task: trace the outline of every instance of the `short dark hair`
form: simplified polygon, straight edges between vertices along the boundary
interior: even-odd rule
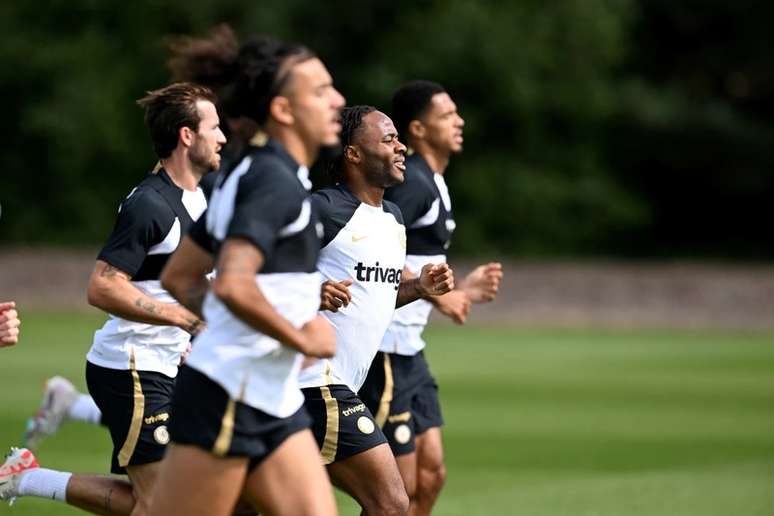
[[[328,163],[328,172],[330,177],[333,182],[339,182],[343,179],[344,167],[344,154],[343,150],[346,146],[351,145],[356,134],[361,127],[363,118],[367,115],[377,110],[374,106],[366,105],[357,105],[343,108],[340,113],[340,121],[342,128],[339,136],[342,152]]]
[[[409,142],[409,136],[408,129],[410,124],[413,120],[417,120],[427,111],[431,104],[432,96],[446,91],[439,83],[425,80],[412,80],[401,85],[392,97],[392,117],[399,135],[404,142]]]
[[[281,91],[290,77],[292,67],[297,64],[316,57],[314,53],[302,44],[286,43],[272,37],[262,36],[248,40],[240,48],[236,63],[236,72],[233,96],[235,114],[247,116],[260,124],[264,124],[268,118],[270,103]]]
[[[147,92],[146,96],[136,101],[145,111],[145,122],[149,129],[154,150],[159,158],[167,158],[177,146],[180,128],[188,127],[196,133],[201,120],[197,106],[197,101],[209,101],[215,104],[217,99],[215,95],[209,88],[191,83],[175,83],[165,87]]]

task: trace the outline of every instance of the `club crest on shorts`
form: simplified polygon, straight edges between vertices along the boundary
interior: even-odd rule
[[[394,437],[396,441],[400,444],[407,444],[411,438],[411,430],[408,425],[404,424],[400,424],[402,425],[397,426],[394,432]]]
[[[166,425],[161,425],[154,430],[153,435],[156,442],[162,445],[167,445],[170,439],[168,430]]]
[[[357,421],[357,426],[360,431],[365,434],[371,434],[375,430],[375,426],[373,421],[369,418],[365,416],[360,416]]]

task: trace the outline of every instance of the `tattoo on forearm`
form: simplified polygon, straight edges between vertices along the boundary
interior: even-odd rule
[[[161,309],[157,305],[150,301],[147,301],[141,298],[139,298],[135,301],[135,305],[139,308],[145,311],[150,314],[157,315],[161,314]]]

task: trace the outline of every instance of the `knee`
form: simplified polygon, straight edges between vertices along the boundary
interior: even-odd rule
[[[408,513],[410,500],[402,484],[399,486],[391,486],[380,490],[378,495],[373,501],[372,511],[365,508],[367,514],[376,514],[392,516],[403,516]]]
[[[430,468],[422,468],[420,471],[417,492],[417,497],[428,496],[433,496],[438,494],[442,489],[446,481],[447,471],[442,461],[440,463]]]

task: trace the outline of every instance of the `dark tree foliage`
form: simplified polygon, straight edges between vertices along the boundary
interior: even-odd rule
[[[466,152],[453,160],[447,178],[454,192],[457,220],[456,251],[466,254],[774,257],[774,247],[764,228],[771,215],[773,132],[767,123],[774,109],[774,69],[766,63],[774,35],[766,26],[774,8],[765,2],[591,0],[575,1],[414,0],[385,3],[352,0],[260,2],[217,0],[116,3],[93,0],[50,1],[41,3],[12,2],[0,8],[0,61],[5,67],[0,86],[10,116],[1,133],[5,166],[0,194],[0,242],[74,244],[100,242],[109,231],[118,204],[155,161],[135,99],[168,81],[165,44],[168,35],[203,34],[217,22],[230,22],[239,34],[268,33],[306,43],[325,60],[350,104],[372,104],[386,110],[393,90],[405,79],[426,78],[445,84],[466,120]]]

